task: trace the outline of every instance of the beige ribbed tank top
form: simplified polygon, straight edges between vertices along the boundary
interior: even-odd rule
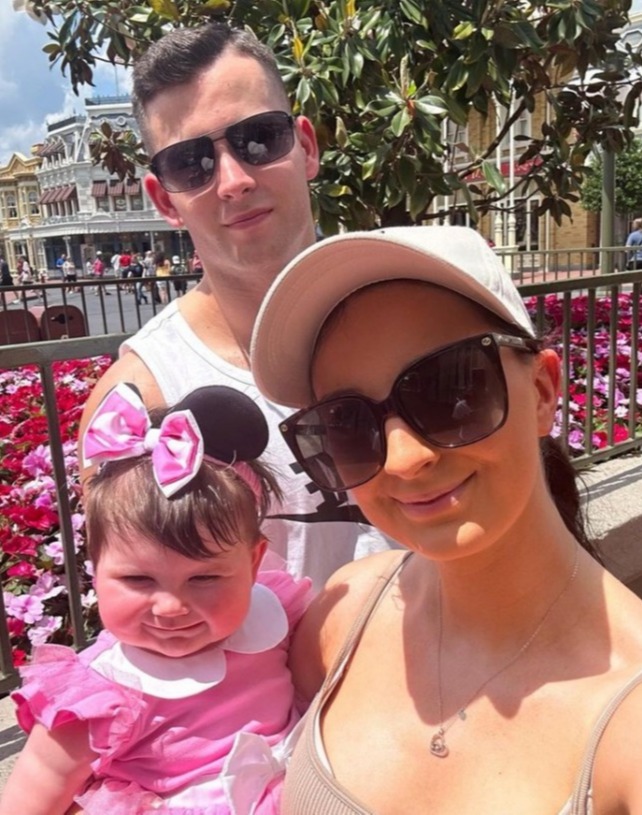
[[[321,746],[320,715],[341,677],[350,658],[358,645],[361,635],[384,594],[413,554],[408,552],[391,566],[374,588],[350,630],[333,666],[307,712],[303,730],[287,771],[281,807],[281,815],[376,815],[354,799],[348,790],[335,780],[319,752]],[[642,670],[630,679],[605,708],[591,734],[572,796],[558,815],[592,815],[592,775],[596,751],[607,725],[620,704],[636,686],[642,683]]]

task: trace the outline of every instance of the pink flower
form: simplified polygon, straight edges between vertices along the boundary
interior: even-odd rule
[[[31,452],[26,455],[23,460],[23,468],[28,474],[36,478],[46,474],[50,474],[52,470],[51,453],[49,447],[40,445]]]
[[[31,595],[21,595],[17,596],[10,594],[4,593],[4,601],[7,615],[32,624],[38,622],[44,616],[44,607],[41,599]]]

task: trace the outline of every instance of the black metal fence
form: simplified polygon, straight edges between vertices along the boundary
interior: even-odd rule
[[[600,276],[576,277],[544,283],[531,283],[520,287],[521,294],[530,305],[540,330],[549,330],[553,325],[553,340],[559,348],[563,367],[563,389],[560,405],[559,434],[568,445],[575,431],[583,436],[582,448],[572,450],[577,468],[642,447],[642,426],[638,401],[642,401],[642,381],[638,389],[640,370],[640,299],[642,287],[642,270]],[[144,321],[145,315],[127,298],[132,296],[124,289],[118,289],[119,281],[105,281],[99,285],[99,328],[110,328],[106,313],[116,314],[120,327],[115,331],[100,330],[97,336],[74,337],[70,329],[66,340],[34,340],[0,347],[0,372],[31,364],[36,365],[41,377],[55,479],[74,641],[77,648],[84,645],[80,592],[75,576],[77,572],[67,481],[57,413],[52,366],[57,361],[108,355],[114,357],[121,342]],[[0,592],[0,694],[15,687],[18,680],[12,660],[9,632]],[[69,303],[70,294],[64,290],[59,293],[62,303],[52,304],[49,286],[42,293],[41,307],[84,304],[88,297],[84,289],[97,286],[93,280],[76,286],[76,303]],[[578,415],[574,401],[578,377],[584,377],[584,412]],[[29,311],[29,299],[22,296],[24,289],[39,290],[43,287],[18,287],[19,303],[13,307],[19,315]],[[618,383],[621,379],[629,383],[629,393],[624,400]],[[111,287],[115,305],[106,307],[107,287]],[[62,326],[69,328],[71,320],[65,315]],[[596,401],[598,377],[603,386]],[[124,318],[133,315],[133,326]],[[157,309],[148,308],[148,318]],[[582,309],[578,314],[577,303],[582,303]],[[80,310],[89,322],[88,312]],[[583,347],[578,351],[578,336]],[[581,370],[578,375],[578,357]]]
[[[0,288],[0,345],[4,345],[131,332],[138,329],[167,304],[201,279],[197,273],[166,277],[85,279],[72,283],[60,281],[36,283]]]

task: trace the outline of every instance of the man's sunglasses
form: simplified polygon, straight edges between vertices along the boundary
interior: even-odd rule
[[[156,175],[164,189],[170,192],[182,192],[199,188],[209,183],[216,169],[215,141],[226,140],[231,150],[237,158],[253,166],[265,165],[275,161],[289,153],[294,145],[294,118],[284,111],[268,111],[249,117],[224,129],[173,144],[158,152],[150,162],[151,171]]]
[[[359,394],[347,394],[328,399],[293,415],[280,425],[281,432],[300,465],[316,485],[325,490],[340,491],[359,486],[372,478],[383,468],[387,456],[385,422],[391,415],[398,415],[426,442],[439,448],[454,448],[472,444],[490,436],[505,423],[508,410],[508,393],[499,350],[501,346],[531,353],[539,351],[539,341],[504,334],[486,333],[445,346],[414,362],[397,377],[387,399],[377,402]]]

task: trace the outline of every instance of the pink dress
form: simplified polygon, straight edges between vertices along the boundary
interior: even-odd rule
[[[99,755],[92,765],[94,777],[75,798],[88,815],[133,815],[150,812],[175,815],[270,815],[277,812],[285,763],[293,747],[298,718],[294,706],[294,691],[286,661],[290,634],[309,602],[310,580],[296,580],[283,571],[259,571],[248,616],[239,630],[214,648],[182,659],[172,659],[120,643],[104,631],[95,644],[78,654],[65,646],[45,645],[37,649],[32,662],[22,670],[23,686],[13,694],[19,723],[28,733],[37,721],[50,730],[75,718],[88,722],[91,748]]]

